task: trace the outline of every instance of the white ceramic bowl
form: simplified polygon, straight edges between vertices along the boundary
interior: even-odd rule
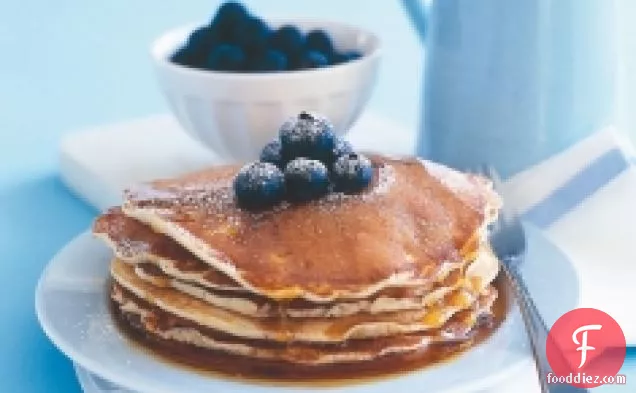
[[[304,110],[314,111],[324,115],[332,121],[338,134],[346,133],[368,101],[375,83],[380,56],[380,42],[374,34],[346,24],[320,20],[282,20],[271,23],[272,27],[288,24],[296,25],[303,32],[320,28],[331,34],[336,50],[356,50],[362,54],[361,58],[343,64],[308,70],[265,73],[243,73],[219,72],[190,68],[170,62],[171,55],[182,46],[195,26],[182,27],[169,31],[155,41],[151,51],[160,86],[182,127],[192,136],[226,159],[236,161],[249,161],[257,158],[262,147],[277,135],[279,127],[285,119]]]

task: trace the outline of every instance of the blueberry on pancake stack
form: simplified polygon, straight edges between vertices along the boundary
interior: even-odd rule
[[[498,273],[498,263],[487,242],[486,225],[495,219],[501,202],[486,180],[419,159],[400,159],[357,153],[350,144],[336,136],[328,120],[316,114],[304,112],[282,124],[279,138],[265,146],[259,161],[242,166],[216,167],[174,179],[158,180],[129,189],[121,206],[113,208],[98,218],[92,231],[113,249],[111,298],[115,319],[153,348],[169,347],[197,358],[201,367],[215,368],[213,359],[238,358],[269,370],[278,365],[296,370],[386,361],[402,356],[426,356],[429,349],[471,341],[482,317],[489,314],[498,293],[492,283]]]

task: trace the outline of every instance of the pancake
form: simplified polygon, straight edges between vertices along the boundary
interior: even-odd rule
[[[161,286],[169,285],[195,296],[209,301],[217,306],[253,316],[270,316],[281,310],[265,298],[248,293],[226,276],[202,262],[170,238],[154,232],[144,225],[122,214],[120,208],[114,208],[98,218],[94,225],[94,232],[112,246],[118,259],[137,264],[136,271],[141,277]],[[431,300],[448,293],[449,289],[445,284],[455,288],[461,271],[461,266],[437,278],[437,282],[415,287],[395,288],[386,288],[376,293],[372,299],[344,302],[329,306],[322,306],[298,299],[287,302],[288,317],[305,317],[318,316],[323,317],[349,315],[359,312],[368,312],[375,313],[405,309],[421,308],[425,297]],[[480,266],[487,271],[477,272],[477,278],[481,277],[485,284],[491,282],[498,270],[498,264],[484,243],[476,256],[477,260],[469,267],[469,272]],[[211,291],[202,289],[201,287],[214,289]],[[234,291],[242,292],[237,295]]]
[[[362,313],[374,314],[404,310],[417,310],[439,301],[456,289],[462,287],[477,292],[484,290],[494,279],[498,272],[498,262],[487,245],[484,245],[476,260],[469,264],[465,275],[462,269],[455,271],[443,281],[435,284],[433,288],[409,288],[399,291],[383,290],[384,294],[363,300],[353,300],[331,303],[313,303],[298,299],[286,302],[282,305],[263,297],[252,294],[213,290],[168,276],[152,264],[137,264],[134,268],[138,277],[159,287],[169,287],[209,303],[214,306],[248,316],[261,318],[272,317],[311,318],[334,318]]]
[[[437,304],[418,310],[405,311],[377,314],[359,314],[338,318],[297,318],[293,319],[279,318],[264,319],[260,318],[253,318],[212,306],[205,302],[171,288],[158,287],[141,279],[135,274],[133,266],[115,259],[111,265],[111,274],[116,283],[137,297],[170,314],[212,329],[243,338],[287,342],[296,341],[326,343],[334,343],[354,339],[380,337],[439,329],[457,312],[470,308],[480,295],[465,289],[459,289],[450,294]]]
[[[235,204],[232,187],[233,178],[239,168],[235,166],[216,168],[175,179],[157,181],[129,190],[122,208],[125,214],[132,217],[174,240],[202,261],[223,274],[248,291],[278,300],[300,298],[317,302],[341,299],[363,299],[387,287],[427,284],[431,282],[448,263],[461,264],[476,252],[486,224],[499,205],[499,199],[483,179],[417,160],[394,159],[373,156],[374,184],[362,194],[348,195],[333,193],[320,200],[300,205],[283,204],[274,210],[256,214],[241,209]]]
[[[154,181],[126,190],[123,204],[98,217],[92,231],[113,249],[111,299],[113,315],[123,330],[152,348],[162,348],[175,355],[183,354],[195,364],[221,370],[223,361],[236,357],[234,369],[249,374],[255,367],[264,372],[280,363],[307,371],[330,365],[347,368],[349,364],[369,364],[381,371],[384,359],[425,359],[431,347],[449,348],[434,353],[452,355],[478,335],[484,339],[494,326],[482,328],[480,315],[497,315],[497,324],[503,317],[502,311],[491,314],[498,293],[493,284],[500,266],[488,243],[486,228],[496,217],[501,203],[487,180],[423,160],[373,156],[372,161],[374,173],[373,182],[366,190],[352,196],[334,192],[308,203],[282,203],[268,211],[252,212],[237,207],[232,184],[239,166],[218,167],[172,179]]]
[[[132,218],[125,216],[119,207],[111,209],[97,218],[93,226],[93,233],[109,245],[120,260],[133,264],[155,265],[164,275],[169,276],[181,281],[216,290],[241,292],[248,293],[247,289],[240,286],[230,278],[208,264],[203,262],[179,244],[167,236],[154,231],[147,226]],[[395,287],[388,287],[380,290],[373,295],[377,297],[407,297],[421,296],[423,292],[429,291],[436,282],[445,280],[451,273],[460,269],[468,262],[463,261],[459,263],[446,263],[442,265],[435,276],[425,283],[413,283],[409,286]],[[146,271],[156,270],[150,266],[143,266]],[[396,296],[395,292],[402,295]],[[317,299],[324,302],[324,299]]]
[[[165,274],[177,277],[182,280],[191,281],[210,288],[228,291],[246,291],[226,275],[204,263],[169,237],[153,231],[147,226],[124,215],[119,206],[110,209],[96,219],[93,225],[93,234],[100,238],[112,248],[115,254],[120,260],[132,263],[152,263],[158,266]]]
[[[296,364],[317,365],[351,362],[369,361],[391,354],[410,352],[424,349],[434,343],[460,342],[470,339],[477,326],[479,315],[489,314],[496,295],[496,290],[490,288],[484,292],[472,308],[456,314],[441,328],[433,331],[362,340],[352,340],[334,345],[293,342],[278,343],[269,341],[249,340],[242,339],[207,328],[182,318],[175,317],[139,298],[115,284],[111,293],[114,304],[115,315],[120,321],[147,338],[154,339],[155,343],[164,344],[169,341],[185,347],[192,347],[219,352],[224,352],[255,359],[282,361]]]

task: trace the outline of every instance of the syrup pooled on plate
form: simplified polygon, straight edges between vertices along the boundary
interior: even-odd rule
[[[498,297],[491,309],[492,313],[481,316],[478,324],[466,340],[450,343],[433,344],[423,349],[403,354],[390,355],[371,361],[318,366],[305,366],[278,361],[264,361],[251,359],[218,351],[200,350],[184,346],[146,334],[139,319],[132,321],[119,312],[115,303],[111,301],[111,310],[119,330],[136,346],[163,361],[214,377],[244,380],[253,383],[302,386],[336,386],[370,382],[379,379],[393,377],[439,365],[452,360],[485,341],[494,334],[505,319],[510,307],[509,289],[503,277],[499,277],[494,284],[498,291]]]

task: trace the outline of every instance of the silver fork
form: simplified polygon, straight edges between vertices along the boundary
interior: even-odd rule
[[[498,219],[493,225],[489,235],[489,239],[495,253],[499,259],[503,270],[509,280],[521,312],[529,339],[542,393],[579,393],[590,392],[586,389],[578,388],[565,384],[548,385],[546,376],[552,371],[547,359],[546,350],[546,343],[548,339],[548,329],[529,292],[519,268],[525,259],[526,249],[526,236],[520,219],[512,209],[504,204]],[[501,181],[496,171],[490,165],[480,168],[479,173],[489,178],[493,183],[495,189],[501,196]]]

